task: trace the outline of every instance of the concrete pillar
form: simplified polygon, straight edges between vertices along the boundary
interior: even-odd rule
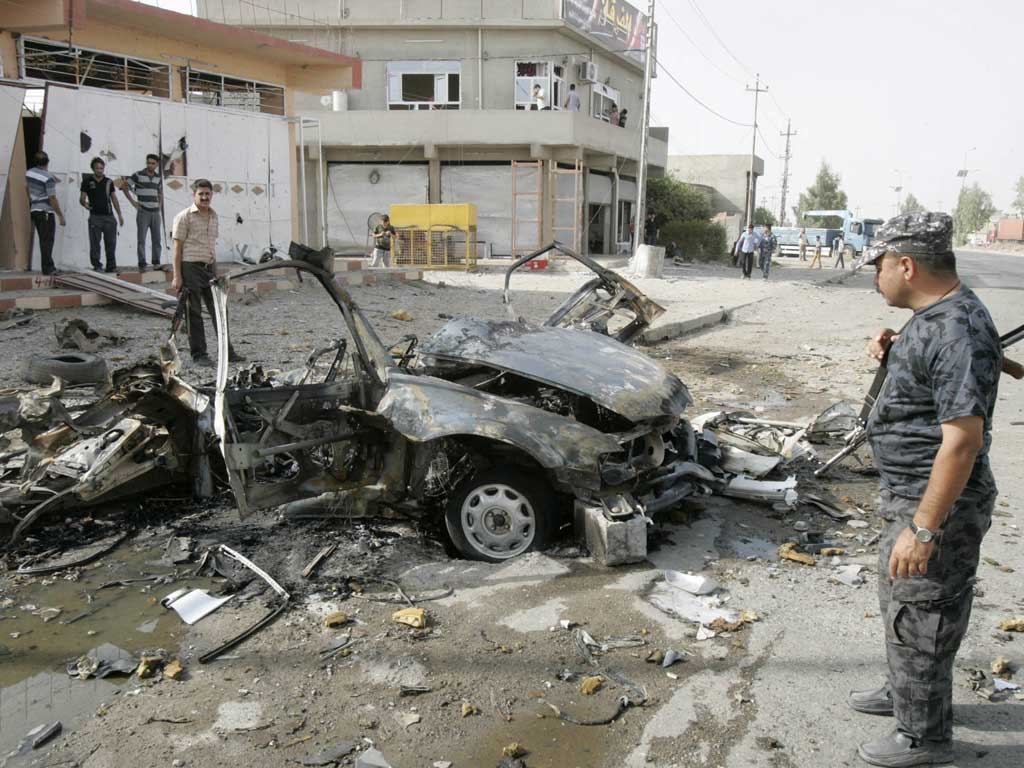
[[[438,151],[434,144],[428,143],[423,148],[424,156],[428,161],[428,202],[431,204],[440,204],[442,201],[441,188],[441,163]]]
[[[613,176],[612,181],[611,208],[611,214],[610,218],[611,226],[611,249],[610,253],[614,255],[618,253],[618,236],[620,224],[619,217],[619,175],[617,158],[613,158],[612,169]]]
[[[541,234],[541,245],[545,245],[555,240],[554,225],[554,207],[555,187],[554,170],[557,162],[552,158],[548,158],[542,165]]]
[[[590,226],[589,205],[588,201],[589,197],[589,169],[585,162],[581,164],[581,202],[582,220],[581,235],[580,252],[584,254],[589,254],[589,236]]]

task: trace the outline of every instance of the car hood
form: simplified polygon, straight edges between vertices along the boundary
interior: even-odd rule
[[[491,321],[469,318],[458,318],[450,321],[419,347],[420,354],[441,363],[446,361],[482,365],[506,371],[587,397],[603,407],[633,422],[641,422],[666,418],[677,418],[692,401],[687,389],[682,382],[643,353],[607,336],[592,332],[554,327],[538,327],[522,321]]]

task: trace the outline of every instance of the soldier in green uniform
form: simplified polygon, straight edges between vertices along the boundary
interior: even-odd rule
[[[900,333],[885,328],[869,342],[868,353],[880,361],[887,355],[888,375],[866,427],[881,483],[880,515],[887,521],[880,541],[878,574],[881,615],[884,621],[889,680],[881,689],[851,692],[849,706],[860,712],[895,716],[896,729],[859,747],[858,754],[867,763],[879,766],[908,766],[945,763],[952,761],[952,666],[969,621],[981,542],[990,525],[996,491],[988,457],[991,440],[991,423],[1003,358],[998,334],[989,313],[978,297],[959,281],[951,242],[952,220],[944,213],[920,213],[894,217],[879,230],[877,243],[865,251],[861,264],[874,264],[876,287],[890,306],[911,309],[914,315]]]

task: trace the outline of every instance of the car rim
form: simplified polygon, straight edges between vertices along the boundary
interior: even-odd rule
[[[501,484],[486,484],[473,489],[464,500],[461,510],[461,522],[463,531],[468,541],[473,548],[494,558],[511,558],[527,550],[533,542],[536,532],[536,522],[534,509],[528,499],[512,487]]]

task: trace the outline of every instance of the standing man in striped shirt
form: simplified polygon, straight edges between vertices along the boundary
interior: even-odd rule
[[[44,152],[40,151],[33,156],[34,166],[26,172],[26,181],[30,207],[30,216],[39,239],[41,272],[45,275],[50,275],[57,271],[52,259],[52,251],[56,232],[55,217],[61,226],[65,226],[65,219],[56,196],[56,177],[48,171],[49,156]]]
[[[132,174],[129,185],[125,189],[126,196],[137,212],[137,246],[138,266],[140,271],[146,271],[146,235],[150,235],[152,255],[152,266],[160,267],[162,242],[161,221],[162,188],[159,170],[159,157],[155,154],[147,154],[145,168]],[[131,192],[135,194],[134,199]]]
[[[202,315],[202,306],[204,302],[216,329],[214,304],[211,283],[216,277],[216,263],[215,246],[219,231],[218,216],[211,206],[214,185],[207,179],[197,179],[192,185],[194,204],[175,215],[172,228],[173,246],[173,274],[172,289],[187,306],[186,321],[191,354],[196,366],[215,367],[208,353]],[[243,362],[246,358],[235,352],[229,341],[229,362]]]

